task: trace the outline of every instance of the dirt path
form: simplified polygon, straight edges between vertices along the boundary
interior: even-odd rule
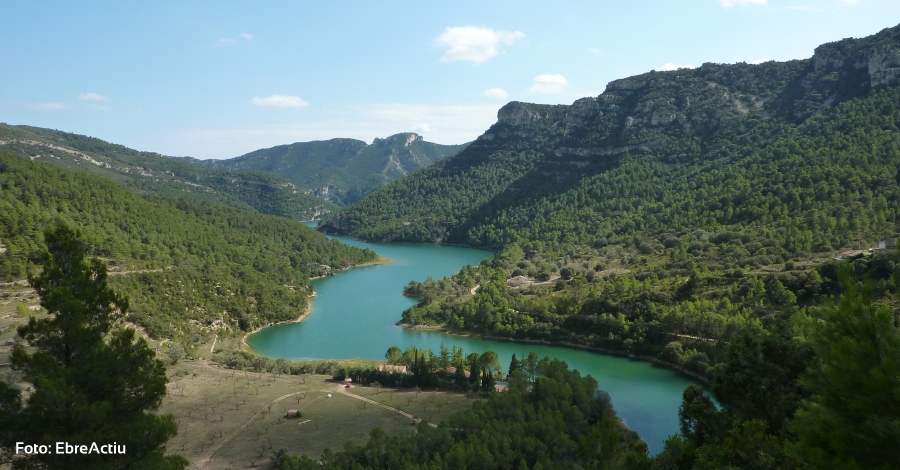
[[[171,269],[172,267],[170,266],[165,268],[147,269],[142,270],[120,271],[109,271],[106,273],[110,276],[124,275],[136,273],[144,273],[161,272],[165,269]]]
[[[254,415],[237,430],[227,438],[209,451],[206,457],[200,460],[200,466],[207,469],[211,461],[212,456],[241,432],[260,415],[272,405],[289,397],[303,393],[308,393],[305,391],[299,391],[297,392],[289,393],[275,399],[270,403],[268,407],[262,409]]]
[[[422,420],[415,417],[411,414],[385,404],[373,400],[350,392],[342,385],[338,385],[338,391],[345,395],[388,410],[399,414],[417,423]],[[437,425],[433,423],[428,423],[433,427],[437,427]]]
[[[695,336],[682,334],[672,333],[666,333],[667,335],[683,338],[714,343],[717,343],[717,340],[713,339]]]

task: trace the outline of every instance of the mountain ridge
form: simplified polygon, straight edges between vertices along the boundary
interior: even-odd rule
[[[156,153],[139,151],[91,137],[36,127],[0,124],[0,148],[31,160],[46,161],[55,165],[94,174],[108,178],[138,194],[156,194],[213,202],[245,210],[301,220],[312,219],[337,207],[309,194],[278,175],[261,172],[228,172],[207,168],[182,159],[164,156]]]
[[[371,145],[360,140],[347,138],[337,138],[321,141],[299,142],[261,149],[228,160],[190,160],[196,163],[211,168],[226,170],[262,170],[282,175],[296,185],[312,192],[323,199],[342,205],[352,203],[385,184],[419,170],[445,157],[456,153],[469,144],[445,145],[428,142],[416,133],[407,132],[392,135],[386,138],[375,138]]]
[[[498,111],[498,121],[466,149],[405,180],[392,183],[352,206],[323,219],[323,229],[378,241],[446,242],[498,248],[526,240],[536,241],[593,243],[592,238],[620,238],[635,225],[624,212],[603,208],[614,195],[596,183],[616,177],[619,185],[631,180],[625,169],[640,159],[653,164],[670,194],[686,195],[691,182],[685,174],[672,181],[675,174],[732,166],[736,172],[742,161],[761,149],[792,145],[798,138],[822,138],[825,134],[815,126],[846,127],[841,106],[874,106],[863,102],[882,92],[890,94],[900,80],[900,26],[886,29],[870,37],[823,44],[810,59],[755,64],[704,64],[699,68],[664,72],[651,72],[610,82],[602,95],[580,99],[569,105],[541,105],[511,102]],[[620,201],[615,205],[639,204],[635,211],[653,210],[647,217],[658,220],[666,196],[662,189],[647,187],[631,201]],[[707,196],[701,219],[673,229],[683,230],[745,222],[724,220],[714,215],[721,205]],[[579,221],[568,230],[559,230],[572,219]],[[886,95],[879,97],[877,106],[885,107]],[[777,151],[781,159],[794,151]],[[707,189],[729,194],[729,188]],[[653,232],[662,233],[666,228],[659,226]],[[761,221],[759,213],[749,219]],[[810,189],[809,182],[796,182]]]

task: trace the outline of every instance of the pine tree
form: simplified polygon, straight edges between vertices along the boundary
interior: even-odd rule
[[[18,334],[28,342],[33,352],[18,344],[12,351],[11,366],[21,371],[33,390],[15,415],[7,419],[16,423],[14,440],[31,444],[50,445],[54,452],[14,459],[14,468],[40,467],[66,469],[148,468],[175,469],[184,468],[188,462],[180,456],[163,455],[165,442],[177,433],[177,427],[172,417],[154,414],[165,394],[166,377],[164,364],[157,359],[145,340],[136,340],[134,329],[112,328],[128,308],[128,301],[108,287],[105,265],[98,259],[86,260],[79,232],[61,224],[44,232],[48,250],[41,255],[42,273],[28,278],[51,317],[41,319],[31,318],[27,324],[18,329]],[[79,455],[56,452],[58,442],[74,445],[115,445],[114,450],[124,449],[124,453]]]
[[[810,339],[819,359],[802,382],[814,395],[798,412],[792,427],[799,439],[788,450],[811,468],[881,469],[900,468],[900,455],[895,448],[900,440],[900,335],[895,325],[894,313],[888,308],[872,302],[874,286],[870,281],[859,287],[846,266],[841,278],[844,290],[838,305],[824,309],[825,319]]]

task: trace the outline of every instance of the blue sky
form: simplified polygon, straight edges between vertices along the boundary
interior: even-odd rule
[[[581,97],[600,94],[610,80],[674,66],[809,58],[818,44],[848,37],[863,37],[900,23],[900,0],[701,0],[426,2],[400,1],[360,2],[92,2],[0,1],[3,23],[0,33],[0,122],[46,127],[88,135],[141,150],[201,158],[231,158],[259,148],[300,141],[347,137],[366,140],[412,130],[437,143],[460,143],[474,139],[496,120],[496,110],[510,100],[568,104]]]

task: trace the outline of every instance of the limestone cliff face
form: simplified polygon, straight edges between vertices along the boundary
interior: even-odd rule
[[[848,69],[866,70],[869,86],[873,88],[892,84],[900,80],[900,47],[888,45],[880,45],[856,53],[848,57],[838,54],[826,48],[818,51],[812,59],[815,71],[822,71]]]
[[[565,128],[565,136],[570,137],[583,130],[591,122],[603,115],[601,102],[599,97],[586,97],[578,100],[574,102],[567,112],[564,122]]]
[[[555,106],[525,103],[514,101],[502,107],[498,112],[498,123],[513,126],[523,126],[533,124],[538,121],[550,117]]]
[[[868,73],[870,80],[870,85],[874,87],[890,85],[900,80],[900,49],[888,46],[882,46],[873,50],[869,56],[868,67]]]
[[[815,71],[865,70],[868,78],[868,86],[875,87],[890,85],[900,81],[900,27],[886,29],[871,37],[860,39],[848,39],[819,46],[816,50],[812,60]]]
[[[497,123],[477,140],[478,145],[499,146],[512,139],[528,139],[540,135],[552,148],[555,163],[571,163],[581,167],[589,161],[601,161],[626,152],[682,155],[691,153],[689,139],[704,138],[747,120],[765,120],[777,115],[797,123],[844,100],[875,88],[900,84],[900,25],[864,39],[849,39],[819,46],[811,59],[782,62],[723,64],[705,63],[700,68],[647,73],[610,82],[600,96],[582,98],[567,106],[553,106],[511,102],[498,111]]]

